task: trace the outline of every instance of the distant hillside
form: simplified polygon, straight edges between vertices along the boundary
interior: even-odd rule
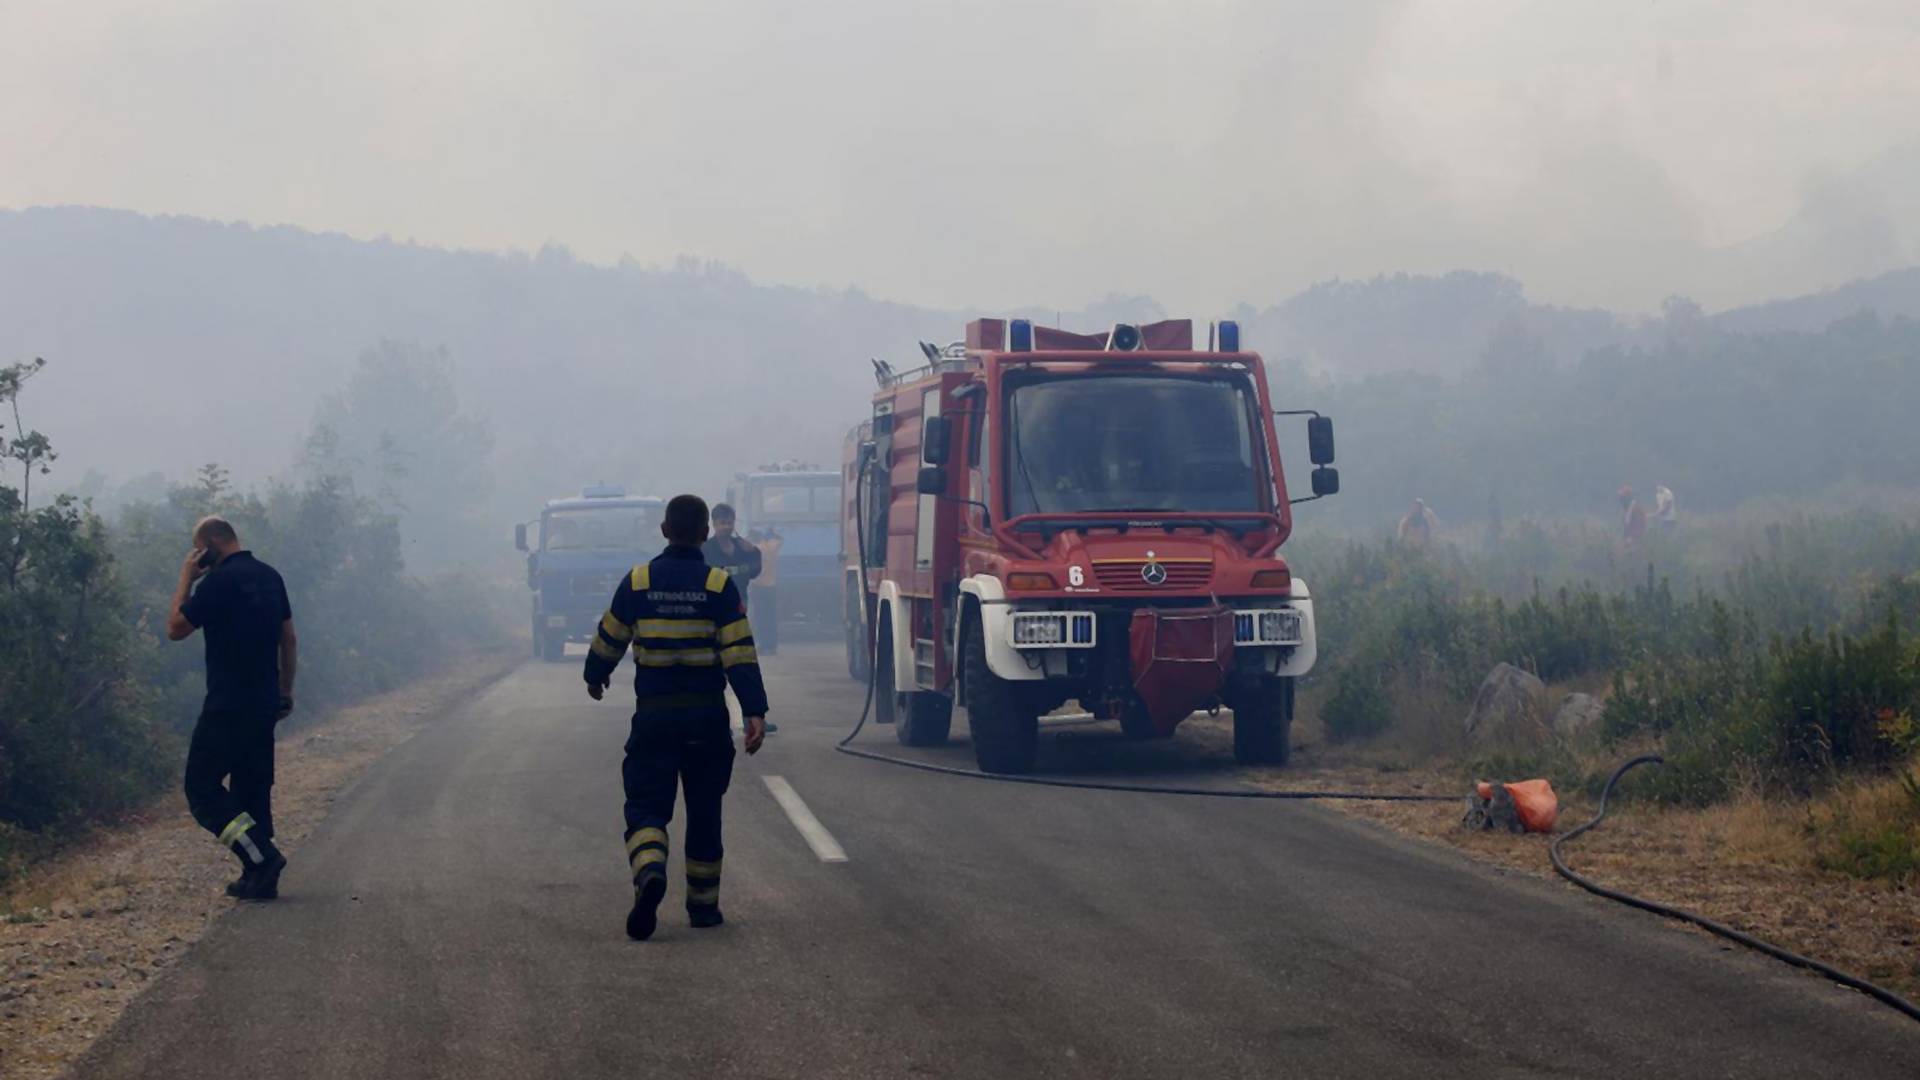
[[[911,360],[917,340],[955,341],[970,314],[891,304],[855,290],[834,292],[759,285],[726,268],[688,263],[668,269],[584,264],[558,248],[530,255],[434,250],[405,243],[97,209],[0,210],[0,359],[46,356],[54,363],[28,396],[29,421],[53,437],[62,455],[56,480],[72,485],[89,469],[119,481],[158,470],[181,477],[200,461],[220,460],[243,482],[285,471],[300,447],[322,397],[340,389],[360,352],[386,339],[449,350],[464,409],[491,422],[496,510],[517,514],[536,499],[599,478],[652,489],[719,490],[735,471],[776,456],[833,461],[872,384],[868,356]],[[1239,309],[1249,347],[1342,381],[1403,372],[1448,377],[1476,370],[1510,373],[1534,366],[1566,368],[1604,346],[1658,349],[1676,331],[1673,322],[1531,303],[1512,278],[1465,272],[1325,282],[1275,304]],[[1920,270],[1904,270],[1821,294],[1730,311],[1711,318],[1722,330],[1816,330],[1863,307],[1920,317]],[[1028,310],[1030,317],[1080,330],[1167,314],[1209,319],[1225,312],[1166,312],[1150,297],[1114,296],[1077,311]]]
[[[1920,319],[1920,267],[1893,271],[1873,278],[1853,282],[1824,292],[1733,309],[1714,316],[1714,322],[1721,328],[1732,332],[1816,331],[1834,322],[1865,311],[1873,311],[1886,318],[1901,317]]]
[[[1266,355],[1291,357],[1340,378],[1403,371],[1456,375],[1482,363],[1496,337],[1523,336],[1531,340],[1548,363],[1571,362],[1592,349],[1625,341],[1634,331],[1621,317],[1603,310],[1561,308],[1528,302],[1519,282],[1498,274],[1457,271],[1441,276],[1397,274],[1361,281],[1331,281],[1318,284],[1270,308],[1244,313],[1249,339]]]

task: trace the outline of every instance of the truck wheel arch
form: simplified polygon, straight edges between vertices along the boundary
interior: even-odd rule
[[[1045,671],[1030,667],[1011,643],[1011,610],[1005,602],[1004,584],[992,575],[980,574],[963,579],[959,586],[960,594],[970,599],[970,604],[980,622],[987,649],[988,668],[999,678],[1011,681],[1034,681],[1045,679]],[[957,640],[954,655],[958,657],[966,639],[962,637]]]
[[[920,689],[914,667],[914,655],[911,637],[912,627],[911,617],[903,618],[899,615],[902,603],[898,583],[884,579],[879,586],[875,612],[877,634],[879,626],[886,626],[891,636],[891,649],[894,668],[894,686],[899,693]]]

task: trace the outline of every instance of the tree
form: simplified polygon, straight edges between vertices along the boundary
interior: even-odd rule
[[[46,365],[39,360],[0,368],[0,404],[12,417],[11,431],[0,429],[0,459],[10,464],[0,479],[0,538],[6,545],[6,572],[0,588],[0,730],[0,872],[8,860],[8,827],[40,830],[69,820],[116,811],[146,790],[159,760],[138,696],[126,678],[131,633],[101,520],[69,495],[35,508],[31,499],[32,478],[49,474],[55,455],[47,436],[24,427],[19,400],[24,385]],[[20,469],[20,486],[11,485],[14,465]]]
[[[442,566],[497,546],[492,531],[484,528],[478,513],[492,487],[492,434],[486,421],[462,411],[447,352],[389,340],[363,353],[345,388],[321,403],[301,461],[310,477],[334,476],[350,480],[353,490],[370,495],[386,511],[399,517],[412,562]]]

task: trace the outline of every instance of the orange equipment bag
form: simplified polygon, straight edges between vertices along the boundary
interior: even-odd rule
[[[1550,833],[1557,821],[1558,809],[1557,796],[1546,778],[1502,784],[1515,807],[1516,816],[1527,832]],[[1476,783],[1476,792],[1482,800],[1491,800],[1493,792],[1491,783],[1480,781]]]

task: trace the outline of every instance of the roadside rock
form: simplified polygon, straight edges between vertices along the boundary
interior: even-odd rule
[[[1594,727],[1602,717],[1605,704],[1590,694],[1574,692],[1568,694],[1553,715],[1550,725],[1556,734],[1563,737],[1575,737]]]
[[[1542,700],[1545,692],[1544,683],[1534,675],[1503,661],[1492,669],[1479,688],[1464,725],[1465,734],[1474,744],[1483,744],[1507,737],[1537,738],[1544,732]]]

